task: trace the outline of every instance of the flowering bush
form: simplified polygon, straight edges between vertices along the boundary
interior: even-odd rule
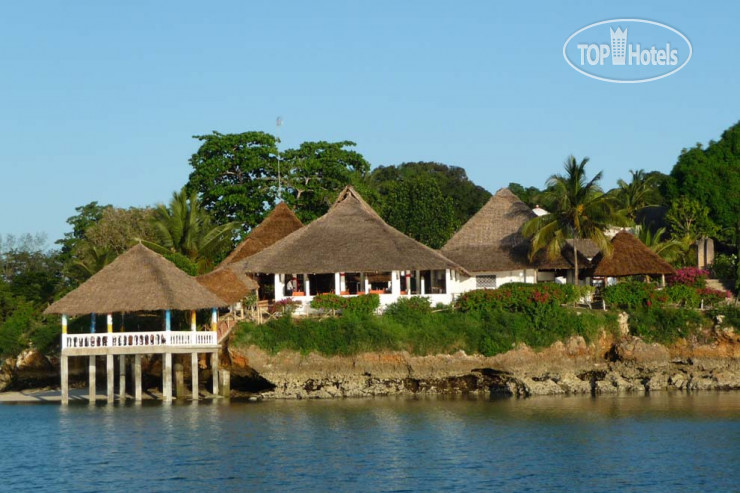
[[[346,308],[348,304],[349,299],[332,293],[327,293],[325,294],[317,294],[311,302],[311,307],[318,310],[325,310],[333,312]]]
[[[681,284],[698,288],[702,288],[706,287],[706,280],[709,276],[709,271],[695,267],[686,267],[676,271],[676,274],[669,277],[667,281],[669,285]]]
[[[297,306],[298,306],[302,303],[291,298],[286,298],[281,300],[274,303],[270,308],[270,313],[278,313],[289,314],[293,312]]]
[[[717,290],[710,288],[702,288],[697,290],[698,294],[702,301],[704,307],[714,306],[718,305],[726,300],[731,297],[731,293],[729,291]]]

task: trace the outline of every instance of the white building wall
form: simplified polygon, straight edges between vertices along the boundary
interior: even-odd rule
[[[515,282],[536,284],[538,275],[536,269],[527,269],[525,270],[487,272],[479,272],[475,275],[488,276],[496,276],[496,286],[498,287],[504,284]],[[475,276],[468,277],[458,273],[458,279],[451,282],[449,292],[453,294],[459,294],[477,289]]]

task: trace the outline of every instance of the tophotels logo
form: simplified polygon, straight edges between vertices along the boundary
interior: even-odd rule
[[[685,66],[691,58],[693,49],[689,39],[674,28],[653,21],[638,19],[613,19],[592,24],[577,31],[568,38],[563,47],[563,55],[568,64],[577,71],[589,77],[599,80],[617,83],[636,83],[653,81],[674,74]]]

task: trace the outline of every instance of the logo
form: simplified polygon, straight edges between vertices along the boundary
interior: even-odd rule
[[[686,65],[692,56],[693,48],[687,37],[677,30],[667,25],[652,21],[640,19],[613,19],[592,24],[577,31],[570,36],[563,45],[563,55],[567,63],[578,72],[595,79],[615,83],[639,83],[657,80],[676,73]]]

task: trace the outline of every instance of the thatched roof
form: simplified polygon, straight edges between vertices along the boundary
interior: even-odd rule
[[[596,243],[589,239],[566,239],[567,246],[563,250],[570,249],[571,251],[571,259],[572,257],[572,253],[573,243],[576,242],[576,247],[578,252],[588,258],[593,258],[601,252],[600,248],[596,244]],[[580,257],[579,260],[580,263]]]
[[[239,267],[242,271],[252,273],[321,273],[344,272],[370,272],[399,270],[462,269],[456,264],[438,252],[412,239],[385,223],[352,187],[346,187],[339,195],[335,203],[325,215],[291,234],[264,250],[241,261]]]
[[[240,244],[235,248],[233,252],[224,259],[218,267],[223,267],[235,263],[259,252],[295,231],[301,228],[303,225],[290,208],[284,202],[280,202],[260,224],[254,228]]]
[[[546,250],[541,250],[537,253],[533,262],[539,270],[571,270],[575,268],[572,244],[566,244],[561,250],[560,255],[553,259],[548,257]],[[592,267],[591,261],[578,249],[578,257],[579,271]]]
[[[235,271],[232,266],[227,266],[218,268],[209,273],[196,277],[197,281],[221,299],[229,303],[236,303],[242,300],[248,295],[253,292],[258,288],[258,283],[246,274]]]
[[[229,304],[202,286],[192,277],[183,272],[168,260],[138,243],[121,255],[74,290],[47,308],[44,313],[79,315],[93,313],[108,313],[165,310],[189,310],[225,306]]]
[[[471,272],[489,272],[535,268],[528,260],[529,243],[521,233],[521,229],[526,222],[536,216],[531,209],[507,188],[502,188],[472,217],[462,227],[442,248],[442,253]]]
[[[673,267],[645,245],[636,237],[630,233],[622,231],[612,238],[613,251],[611,256],[607,257],[600,253],[592,260],[595,267],[593,276],[617,277],[637,275],[657,275],[664,274],[668,275],[676,273]]]

